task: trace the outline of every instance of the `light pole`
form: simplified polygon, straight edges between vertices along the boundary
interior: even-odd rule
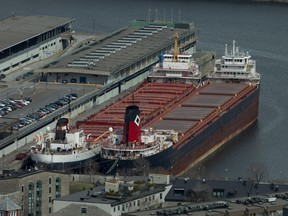
[[[5,167],[4,168],[5,162],[5,155],[3,151],[2,155],[2,159],[3,157],[2,162],[3,162],[2,165],[3,169],[2,167],[3,171]]]

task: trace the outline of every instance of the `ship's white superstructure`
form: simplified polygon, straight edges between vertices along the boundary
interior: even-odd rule
[[[178,35],[176,33],[174,40],[175,40],[174,51],[170,53],[165,53],[160,59],[159,63],[152,69],[148,75],[149,79],[153,82],[169,82],[170,80],[174,82],[180,83],[193,84],[197,84],[201,82],[201,73],[198,65],[194,60],[191,53],[179,53],[179,51],[177,43],[178,39]]]
[[[225,54],[219,59],[215,60],[215,67],[214,72],[210,75],[207,76],[211,82],[225,82],[225,80],[228,82],[241,82],[254,83],[259,84],[260,78],[260,74],[256,70],[256,61],[252,59],[248,52],[240,51],[239,47],[235,47],[235,41],[233,40],[232,50],[228,53],[227,44],[225,46]]]
[[[62,119],[64,118],[58,120],[55,131],[51,131],[47,127],[47,132],[43,135],[37,136],[37,145],[31,147],[31,159],[38,163],[51,164],[63,164],[68,165],[69,163],[73,164],[82,162],[91,159],[99,154],[101,149],[100,145],[92,142],[88,142],[86,136],[84,136],[83,130],[70,130],[69,128],[68,119]]]

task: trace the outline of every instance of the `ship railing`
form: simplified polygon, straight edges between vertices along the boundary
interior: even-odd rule
[[[128,160],[132,160],[137,159],[144,156],[144,157],[148,157],[156,154],[160,152],[160,150],[155,150],[157,151],[152,151],[149,153],[145,152],[143,153],[140,152],[136,153],[135,152],[131,155],[124,155],[126,156],[116,154],[114,155],[109,154],[107,153],[103,153],[102,156],[103,158],[108,159],[113,159]]]
[[[152,144],[154,145],[150,147],[146,147],[148,146],[144,144],[137,146],[137,145],[129,147],[130,146],[124,145],[117,145],[113,144],[107,145],[103,145],[102,148],[104,149],[116,151],[138,151],[136,152],[142,151],[140,152],[152,150],[158,147],[159,146],[156,142]]]
[[[201,73],[197,70],[193,70],[191,71],[190,69],[184,70],[186,69],[173,69],[173,71],[181,72],[181,77],[185,77],[190,78],[198,77],[200,76],[201,78]],[[169,73],[170,72],[166,70],[168,69],[161,69],[161,71],[157,71],[151,72],[148,74],[148,77],[170,77]],[[179,77],[178,75],[177,78]]]
[[[85,152],[89,150],[88,148],[84,147],[80,147],[76,149],[63,149],[59,150],[59,151],[55,149],[56,150],[48,150],[50,149],[38,151],[33,151],[33,153],[40,154],[51,155],[49,154],[60,155],[69,155]],[[95,149],[98,146],[94,146]],[[94,148],[89,148],[92,149]]]

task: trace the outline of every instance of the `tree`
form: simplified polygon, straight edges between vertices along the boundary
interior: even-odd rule
[[[210,200],[212,191],[210,187],[204,182],[199,182],[195,184],[191,189],[187,191],[186,195],[189,201],[199,202],[200,201],[208,201]]]
[[[266,167],[262,164],[257,163],[255,164],[251,164],[249,168],[248,169],[250,177],[257,183],[258,183],[264,180],[268,177],[268,171]]]
[[[133,163],[133,164],[138,175],[148,176],[150,169],[150,162],[144,158],[140,158],[136,159]]]

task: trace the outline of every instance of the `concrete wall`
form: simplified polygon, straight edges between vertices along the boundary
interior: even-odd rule
[[[7,61],[4,62],[0,64],[0,72],[5,70],[4,74],[8,74],[10,72],[24,67],[28,65],[33,62],[36,62],[40,60],[45,59],[63,50],[62,40],[60,36],[51,40],[38,46],[37,45],[33,47],[27,48],[27,50],[24,50],[14,55],[13,54],[11,58],[7,58]],[[31,70],[30,69],[29,67],[23,69],[23,74],[27,71]],[[8,70],[6,69],[9,68]]]

